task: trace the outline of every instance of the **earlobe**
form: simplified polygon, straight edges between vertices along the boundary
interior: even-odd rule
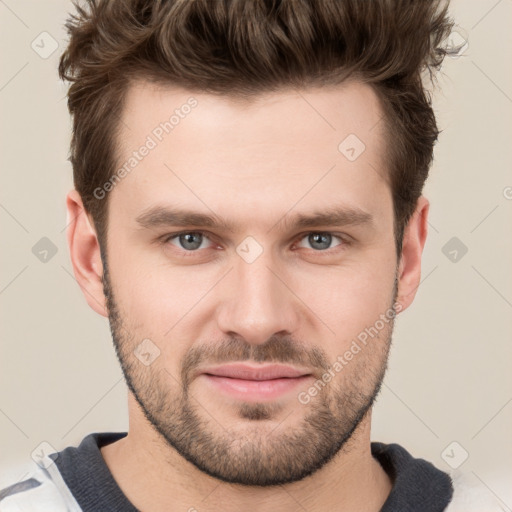
[[[85,209],[79,193],[73,189],[67,194],[66,203],[68,223],[67,232],[67,239],[75,277],[90,307],[100,315],[108,317],[103,290],[103,284],[102,280],[103,270],[99,243],[93,223]]]
[[[422,195],[417,202],[416,208],[404,231],[402,250],[398,271],[398,285],[397,302],[400,303],[401,311],[405,310],[413,301],[421,279],[421,259],[427,235],[427,228],[429,205],[429,201]]]

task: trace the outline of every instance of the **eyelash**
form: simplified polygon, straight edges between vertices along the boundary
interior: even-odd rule
[[[300,235],[296,238],[294,243],[302,240],[312,234],[320,234],[318,235],[328,234],[340,240],[341,244],[329,249],[316,251],[313,249],[309,249],[318,254],[331,254],[331,251],[336,249],[337,247],[350,245],[350,240],[345,236],[326,231],[311,231]],[[172,240],[184,234],[200,234],[202,235],[212,242],[207,232],[199,230],[195,230],[191,231],[183,231],[165,235],[160,242],[164,245],[166,245]],[[196,256],[202,249],[198,249],[190,251],[173,246],[175,248],[187,257]]]

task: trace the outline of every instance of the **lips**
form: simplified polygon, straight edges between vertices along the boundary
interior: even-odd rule
[[[231,364],[202,369],[199,375],[199,381],[205,383],[209,388],[222,395],[231,399],[241,400],[245,402],[266,402],[275,400],[281,397],[291,397],[299,386],[303,386],[313,377],[309,370],[279,364],[254,366],[245,364]]]
[[[263,381],[287,378],[297,378],[312,374],[306,369],[301,369],[285,365],[278,365],[278,364],[262,366],[253,366],[245,364],[234,364],[206,368],[201,371],[201,373],[214,376],[252,381]]]

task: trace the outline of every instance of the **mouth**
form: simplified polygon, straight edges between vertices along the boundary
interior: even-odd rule
[[[247,401],[262,401],[271,400],[290,393],[301,384],[303,385],[312,378],[312,374],[309,370],[280,365],[254,366],[237,364],[206,368],[200,374],[214,391],[233,397]]]

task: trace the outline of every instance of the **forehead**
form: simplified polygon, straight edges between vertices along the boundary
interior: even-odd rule
[[[267,92],[248,97],[213,94],[154,84],[137,80],[127,91],[122,118],[119,141],[125,149],[130,150],[137,141],[132,138],[151,134],[156,140],[172,133],[172,139],[178,142],[183,137],[189,138],[190,132],[194,132],[197,139],[205,143],[209,139],[216,143],[211,137],[213,131],[225,140],[225,145],[231,147],[238,142],[249,143],[252,136],[254,143],[269,141],[290,143],[290,138],[315,142],[326,137],[335,141],[344,135],[352,133],[371,145],[377,144],[381,127],[378,126],[383,114],[377,94],[371,86],[360,82],[348,81],[336,86],[304,89],[284,89],[277,92]]]
[[[377,96],[371,86],[351,81],[336,87],[302,90],[292,89],[263,94],[246,101],[234,98],[139,82],[131,87],[127,94],[118,136],[117,170],[125,169],[110,193],[111,209],[133,218],[154,205],[167,204],[218,214],[228,219],[235,211],[240,222],[246,211],[248,221],[256,212],[262,221],[265,213],[274,218],[293,208],[303,209],[324,206],[328,209],[343,205],[380,214],[388,209],[390,192],[385,178],[382,112]]]

